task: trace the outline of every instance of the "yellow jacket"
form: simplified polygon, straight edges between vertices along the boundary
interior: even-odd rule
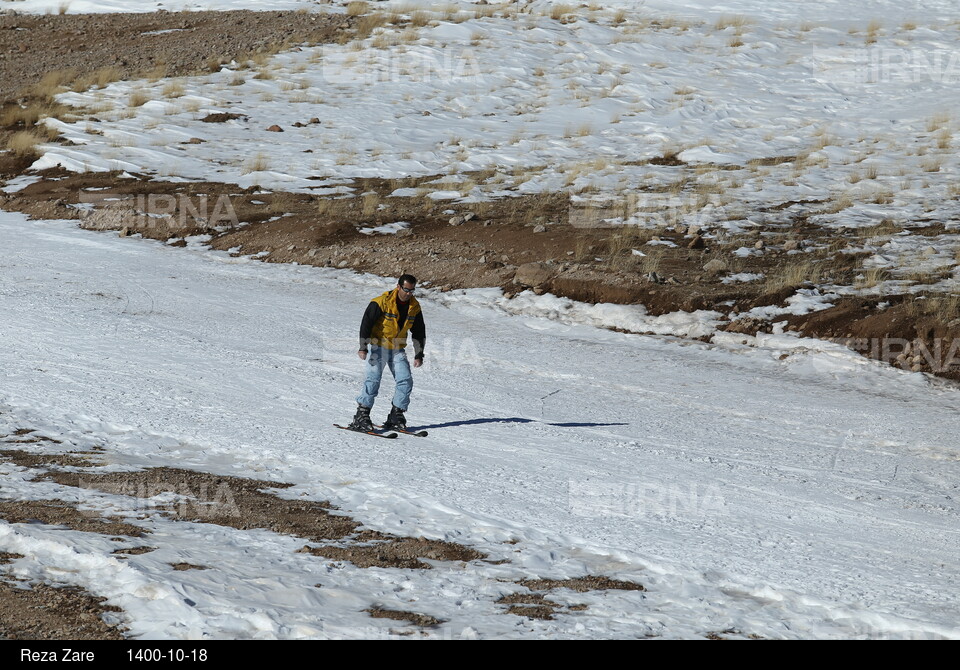
[[[421,312],[421,308],[416,298],[411,296],[407,304],[408,309],[406,318],[401,328],[399,324],[400,315],[397,305],[397,295],[400,288],[396,287],[392,290],[384,293],[371,301],[379,308],[379,317],[373,322],[369,337],[369,344],[390,349],[403,349],[407,343],[407,336],[417,317]],[[361,333],[361,340],[364,334],[362,326]]]

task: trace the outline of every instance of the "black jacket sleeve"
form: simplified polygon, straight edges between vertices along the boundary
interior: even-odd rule
[[[424,357],[425,335],[425,324],[422,312],[417,314],[411,329],[411,333],[415,355],[415,358],[421,359]]]
[[[360,342],[360,350],[366,350],[369,343],[372,330],[377,321],[382,317],[382,309],[375,301],[371,301],[368,305],[361,322],[359,338]]]

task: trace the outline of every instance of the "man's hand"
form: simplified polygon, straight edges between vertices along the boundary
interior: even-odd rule
[[[414,359],[413,368],[417,368],[421,367],[423,363],[423,359],[421,358],[416,358]]]
[[[361,360],[366,360],[367,356],[368,353],[366,349],[362,349],[358,350],[358,355]]]

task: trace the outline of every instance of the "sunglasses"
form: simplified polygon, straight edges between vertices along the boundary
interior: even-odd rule
[[[407,288],[402,285],[398,287],[403,291],[408,294],[412,294],[414,293],[416,289],[415,287],[410,289]]]

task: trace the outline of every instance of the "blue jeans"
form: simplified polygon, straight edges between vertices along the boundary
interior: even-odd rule
[[[385,365],[389,368],[395,380],[395,391],[393,401],[393,405],[404,411],[408,409],[413,383],[410,365],[403,349],[389,349],[371,345],[366,361],[366,376],[361,393],[356,399],[357,403],[365,407],[372,407],[378,394],[383,372]]]

